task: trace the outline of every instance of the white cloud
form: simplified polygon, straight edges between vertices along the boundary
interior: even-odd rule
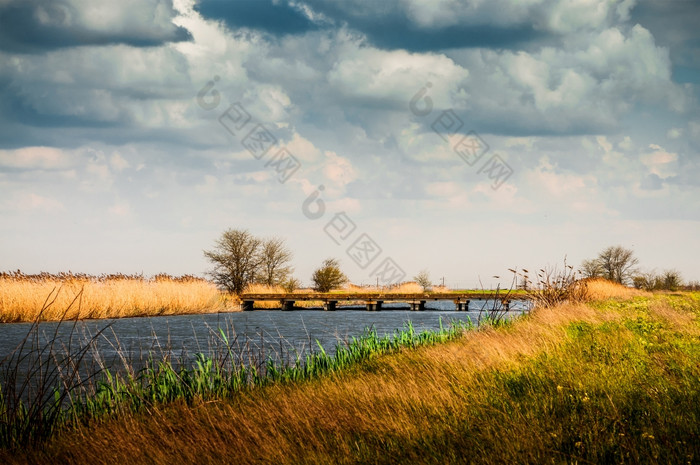
[[[618,147],[623,150],[629,150],[633,147],[631,139],[629,136],[625,136],[622,141],[618,142]]]
[[[529,150],[533,148],[534,143],[539,139],[535,137],[509,137],[505,142],[505,147],[511,148],[512,147],[523,147]]]
[[[61,211],[65,209],[65,206],[58,200],[50,197],[44,196],[34,193],[22,193],[9,202],[14,205],[14,209],[21,211],[32,211],[36,210],[44,212],[50,212]]]
[[[373,2],[356,14],[371,14],[396,7],[429,38],[448,25],[513,26],[533,25],[543,35],[518,49],[478,47],[420,52],[378,47],[350,25],[273,38],[254,31],[239,32],[200,17],[190,0],[177,0],[177,23],[190,29],[195,41],[145,48],[117,45],[66,48],[39,54],[0,54],[0,79],[12,87],[6,101],[19,110],[16,116],[4,114],[13,127],[0,126],[3,141],[16,146],[29,139],[31,146],[0,151],[0,185],[14,238],[40,229],[32,212],[63,211],[65,229],[78,238],[86,216],[95,232],[110,218],[132,218],[134,237],[145,237],[143,248],[164,244],[195,251],[183,271],[201,271],[201,249],[232,221],[252,230],[291,231],[308,228],[323,240],[322,221],[311,223],[300,213],[300,202],[323,183],[328,219],[333,212],[345,211],[373,226],[388,254],[418,248],[413,236],[437,240],[434,257],[447,257],[466,238],[479,237],[474,263],[493,263],[493,250],[532,236],[532,255],[579,248],[584,241],[636,240],[648,232],[626,235],[630,228],[611,231],[612,218],[642,218],[668,225],[668,218],[690,218],[700,213],[693,161],[700,135],[700,121],[669,130],[667,113],[697,106],[671,79],[669,52],[644,28],[626,23],[633,1],[556,0],[440,2],[402,0],[392,3]],[[215,119],[234,101],[241,101],[255,120],[275,129],[279,142],[302,162],[302,168],[283,186],[263,160],[256,160],[241,146],[241,137],[230,136]],[[496,192],[487,178],[462,161],[449,144],[429,129],[439,111],[452,107],[465,123],[464,132],[475,128],[491,147],[490,153],[504,154],[515,171],[511,179]],[[114,31],[138,30],[141,20],[124,17],[115,5],[106,17],[119,24],[109,24],[84,12],[90,27]],[[435,111],[423,119],[409,112],[408,102],[428,81]],[[214,111],[197,106],[196,93],[215,76],[221,103]],[[300,248],[297,265],[302,271],[323,258]],[[115,246],[115,262],[127,268],[131,265]],[[507,257],[522,257],[522,246],[513,247]],[[59,240],[47,233],[45,243],[55,247]],[[445,268],[464,274],[464,267],[446,264]],[[338,6],[344,9],[359,5],[359,0]],[[401,228],[389,224],[388,218],[401,220]]]
[[[120,172],[130,167],[130,163],[117,152],[112,154],[109,160],[110,165],[114,171]]]
[[[326,186],[329,192],[338,191],[343,191],[346,185],[357,179],[357,173],[351,161],[331,151],[325,151],[325,160],[323,166],[323,173],[326,179]]]
[[[609,142],[605,136],[597,136],[596,139],[599,145],[604,149],[606,153],[611,151],[613,147],[611,143]]]
[[[321,155],[321,151],[309,140],[295,132],[291,140],[283,145],[289,150],[289,152],[301,161],[312,162],[320,159]]]
[[[130,38],[142,41],[149,40],[157,42],[176,38],[176,28],[172,21],[175,14],[170,2],[166,0],[124,0],[117,2],[97,2],[89,0],[61,0],[48,3],[36,2],[33,9],[33,16],[42,27],[53,27],[69,30],[76,34],[99,34],[106,38]]]
[[[0,167],[28,170],[49,170],[66,169],[74,165],[75,161],[71,156],[64,151],[58,148],[37,146],[39,147],[27,147],[11,150],[0,150]]]
[[[654,151],[641,156],[642,163],[648,168],[649,172],[658,176],[663,179],[664,179],[677,174],[677,165],[678,155],[675,153],[670,153],[660,146],[655,144],[650,144],[648,147]]]
[[[666,134],[667,138],[672,139],[677,139],[682,136],[684,131],[683,128],[672,128],[668,130]]]
[[[637,0],[625,0],[618,2],[606,0],[522,0],[515,2],[504,0],[481,0],[466,2],[455,0],[399,0],[397,7],[389,11],[403,11],[412,22],[422,28],[433,28],[460,25],[480,25],[513,26],[523,24],[534,24],[539,29],[564,34],[590,29],[598,29],[618,21],[626,21],[629,17],[629,12]]]
[[[436,107],[448,108],[455,103],[453,98],[458,86],[470,74],[467,70],[457,65],[450,59],[443,55],[410,53],[402,50],[385,51],[365,46],[356,46],[346,50],[328,74],[328,82],[345,97],[388,102],[390,106],[407,108],[409,99],[428,83],[431,85],[430,96]]]

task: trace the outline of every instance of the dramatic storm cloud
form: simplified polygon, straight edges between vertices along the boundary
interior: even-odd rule
[[[700,107],[698,103],[700,52],[696,22],[700,9],[695,1],[625,0],[432,1],[218,0],[80,1],[0,0],[0,269],[103,272],[203,273],[208,266],[202,254],[225,228],[249,228],[253,234],[284,237],[295,252],[296,275],[308,284],[311,272],[325,257],[339,257],[347,274],[357,283],[374,281],[378,264],[389,259],[409,278],[424,268],[458,286],[493,285],[511,266],[537,267],[567,260],[574,265],[614,243],[633,248],[646,269],[678,268],[686,279],[700,279],[695,241],[700,231]],[[351,246],[365,233],[379,253],[359,261]],[[347,238],[338,239],[338,226],[345,220]]]

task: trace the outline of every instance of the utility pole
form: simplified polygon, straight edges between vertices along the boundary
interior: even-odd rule
[[[443,275],[442,280],[442,286],[444,289],[445,278]]]

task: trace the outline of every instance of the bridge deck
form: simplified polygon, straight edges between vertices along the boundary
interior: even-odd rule
[[[375,292],[363,293],[244,293],[239,296],[242,301],[340,301],[382,301],[386,302],[395,301],[401,302],[410,301],[421,301],[452,300],[459,301],[474,300],[497,299],[502,301],[527,300],[531,297],[523,292],[490,292],[476,291],[470,292],[424,293],[379,293]]]
[[[376,311],[381,310],[385,302],[405,302],[410,304],[412,310],[425,310],[426,301],[451,300],[455,303],[457,311],[468,310],[470,300],[496,300],[500,301],[504,309],[508,311],[510,302],[514,300],[526,300],[530,298],[527,294],[522,292],[485,291],[470,291],[468,292],[427,293],[384,293],[378,292],[354,293],[245,293],[240,296],[243,310],[254,310],[254,302],[259,301],[279,301],[283,310],[293,310],[297,301],[321,301],[325,310],[336,310],[338,303],[364,302],[368,311]]]

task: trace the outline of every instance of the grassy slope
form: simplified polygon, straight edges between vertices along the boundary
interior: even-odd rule
[[[700,293],[680,295],[662,295],[541,310],[507,328],[477,331],[456,342],[378,358],[353,371],[300,385],[275,386],[233,400],[161,407],[147,414],[115,419],[62,435],[43,452],[0,457],[0,462],[46,462],[48,458],[59,463],[202,463],[225,462],[248,463],[389,463],[620,462],[693,463],[700,459]]]

